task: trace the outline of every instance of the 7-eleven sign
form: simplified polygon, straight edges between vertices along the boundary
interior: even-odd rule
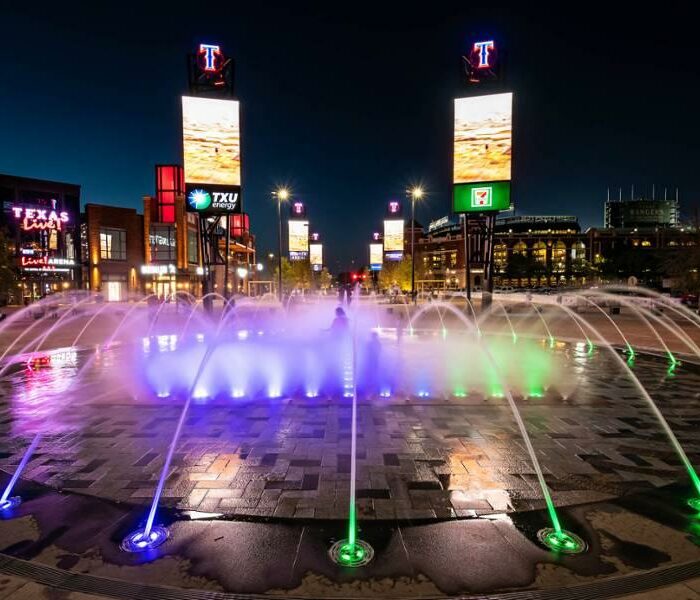
[[[471,208],[491,208],[493,204],[492,187],[479,187],[477,188],[472,188],[471,193]]]

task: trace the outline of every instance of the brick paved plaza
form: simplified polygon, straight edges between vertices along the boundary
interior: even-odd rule
[[[535,534],[547,521],[543,495],[506,398],[471,391],[467,394],[359,396],[357,428],[357,509],[361,535],[373,544],[378,554],[371,567],[347,573],[339,572],[326,557],[329,544],[343,535],[349,511],[352,399],[341,395],[196,398],[190,406],[166,481],[158,518],[169,524],[173,539],[162,547],[175,566],[160,563],[159,571],[123,571],[138,564],[117,549],[118,540],[140,523],[151,500],[185,399],[181,393],[162,398],[133,384],[132,361],[145,345],[124,335],[105,346],[115,323],[99,322],[85,333],[77,350],[66,349],[88,317],[78,319],[74,327],[51,332],[45,348],[60,348],[49,368],[26,369],[23,362],[7,365],[0,397],[0,469],[6,482],[36,433],[43,434],[18,487],[25,500],[14,520],[0,521],[0,548],[5,556],[64,569],[67,560],[86,576],[102,573],[122,581],[249,593],[289,590],[304,596],[362,595],[367,589],[400,597],[420,592],[428,596],[535,586],[544,589],[700,560],[691,523],[686,524],[689,478],[655,417],[632,380],[599,342],[593,350],[577,341],[578,328],[555,309],[543,311],[556,342],[550,349],[537,314],[514,306],[510,313],[521,337],[531,337],[563,365],[545,394],[515,397],[561,518],[593,545],[587,558],[561,559],[539,547]],[[651,348],[655,354],[637,354],[631,369],[656,402],[693,463],[700,464],[697,404],[700,393],[700,368],[691,361],[688,344],[668,336],[668,345],[682,362],[672,370],[653,333],[625,314],[614,319],[635,348]],[[442,322],[453,330],[460,324],[449,313],[425,317],[416,344]],[[151,343],[171,344],[169,332],[181,317],[166,313]],[[453,561],[479,542],[479,565],[456,569]],[[585,314],[618,347],[611,320]],[[483,328],[487,336],[502,335],[506,321],[493,318]],[[31,320],[4,331],[7,340],[32,326]],[[0,592],[13,592],[14,579],[0,581]],[[644,548],[646,560],[637,559],[632,545]],[[513,345],[513,361],[523,352],[529,347]],[[9,573],[18,565],[5,558],[3,569]],[[389,331],[384,352],[394,352]],[[24,534],[26,518],[37,533]],[[689,336],[697,340],[696,329],[683,325]],[[387,312],[381,325],[390,326],[393,316]],[[251,552],[242,552],[238,540],[244,539]],[[675,539],[673,553],[662,540]],[[464,369],[476,368],[465,355]],[[146,322],[131,331],[148,331]],[[494,568],[503,559],[507,568]]]

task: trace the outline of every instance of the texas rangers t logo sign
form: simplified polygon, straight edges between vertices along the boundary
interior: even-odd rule
[[[218,69],[216,62],[221,53],[219,45],[200,44],[199,48],[199,52],[203,57],[203,67],[205,71],[217,71]]]
[[[479,55],[479,61],[477,67],[479,69],[491,67],[489,60],[490,56],[490,51],[495,48],[493,39],[489,41],[477,42],[474,43],[473,53]]]

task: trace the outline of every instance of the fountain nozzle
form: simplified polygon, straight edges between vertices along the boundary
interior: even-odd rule
[[[167,528],[160,526],[153,526],[148,534],[145,529],[139,529],[127,535],[123,540],[120,547],[124,551],[134,553],[144,552],[150,550],[155,549],[167,540],[169,536],[169,532]]]
[[[562,529],[558,530],[551,528],[542,528],[537,534],[539,541],[545,546],[552,551],[563,554],[576,554],[584,552],[588,549],[585,541],[577,535]]]
[[[9,511],[19,506],[22,502],[21,497],[17,496],[13,496],[1,501],[0,502],[0,511]]]

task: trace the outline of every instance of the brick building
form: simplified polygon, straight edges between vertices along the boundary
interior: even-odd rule
[[[81,230],[86,288],[103,294],[107,301],[123,301],[141,293],[142,289],[139,271],[144,259],[143,230],[143,217],[134,209],[94,204],[86,204],[83,216]]]

